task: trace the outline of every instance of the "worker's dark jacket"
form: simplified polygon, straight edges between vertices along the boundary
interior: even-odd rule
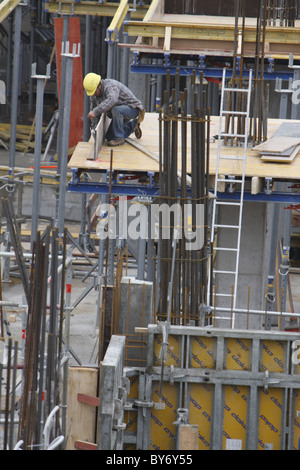
[[[109,111],[115,106],[125,105],[143,110],[143,107],[141,101],[137,99],[131,90],[123,84],[113,79],[105,79],[101,81],[101,92],[100,96],[90,96],[90,110],[94,112],[97,116],[97,118],[92,120],[91,124],[93,128],[97,125],[99,118],[103,112],[109,115]]]

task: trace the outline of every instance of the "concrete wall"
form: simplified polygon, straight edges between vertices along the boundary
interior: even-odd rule
[[[55,185],[44,185],[46,184],[40,186],[40,212],[39,214],[40,218],[50,219],[54,217],[56,208],[55,189]],[[65,221],[72,221],[79,224],[81,220],[82,196],[83,195],[75,193],[68,192],[66,193],[65,216]],[[24,186],[22,206],[22,215],[27,218],[31,218],[32,214],[32,185]]]

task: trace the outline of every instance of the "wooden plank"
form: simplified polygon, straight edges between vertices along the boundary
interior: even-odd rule
[[[275,155],[271,155],[265,154],[267,155],[261,155],[261,160],[266,161],[264,162],[291,163],[298,154],[300,150],[300,146],[296,146],[289,156],[284,155],[284,154]]]
[[[260,153],[265,152],[273,153],[276,154],[280,154],[293,147],[299,144],[300,142],[300,137],[291,137],[277,136],[271,138],[264,142],[254,147],[253,148],[254,151],[259,151]]]
[[[182,424],[178,426],[179,438],[179,450],[199,450],[198,439],[198,426],[196,425],[188,425]]]
[[[80,403],[84,403],[93,406],[99,406],[99,397],[96,397],[80,393],[78,393],[77,398],[77,399]]]
[[[107,40],[112,42],[116,40],[117,37],[118,39],[119,34],[118,34],[120,29],[121,29],[123,22],[128,12],[129,8],[128,0],[121,0],[116,12],[107,30]]]
[[[97,393],[98,375],[98,369],[89,367],[70,367],[68,377],[68,394],[67,421],[68,437],[66,450],[74,450],[76,441],[84,441],[93,443],[95,437],[96,421],[96,407],[91,406],[87,406],[87,404],[79,402],[77,398],[79,393],[80,394],[96,397]]]
[[[159,20],[162,15],[164,11],[164,2],[161,0],[152,0],[151,4],[145,16],[143,21],[146,22],[153,20]]]
[[[98,1],[72,1],[68,0],[56,1],[46,1],[44,5],[44,11],[51,13],[56,13],[60,15],[84,15],[82,16],[90,15],[100,17],[110,17],[114,16],[119,6],[119,3],[115,2],[110,3],[106,2],[101,3]],[[135,5],[132,3],[129,4],[131,11],[131,16],[138,19],[143,19],[148,8],[148,5]]]
[[[0,23],[2,23],[9,15],[21,2],[21,0],[4,0],[1,2],[0,9]]]
[[[75,449],[80,450],[97,450],[97,445],[93,443],[88,442],[79,440],[76,440],[74,444]]]
[[[164,44],[164,48],[163,46],[164,51],[169,51],[171,47],[171,43],[172,27],[168,26],[165,29],[165,35]]]

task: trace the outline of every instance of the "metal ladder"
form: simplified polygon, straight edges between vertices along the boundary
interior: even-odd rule
[[[231,327],[234,328],[235,318],[235,312],[237,297],[237,290],[239,269],[240,251],[243,208],[245,180],[245,172],[248,142],[249,121],[251,96],[252,76],[252,69],[249,73],[249,80],[247,88],[242,88],[226,87],[226,68],[223,71],[220,112],[218,142],[214,196],[212,214],[211,238],[211,243],[215,252],[215,259],[217,263],[219,252],[227,252],[234,257],[231,262],[234,267],[232,270],[226,269],[215,269],[212,257],[211,262],[211,268],[213,277],[217,276],[226,276],[232,287],[232,292],[220,293],[215,293],[215,298],[228,298],[231,302],[230,308],[232,312],[231,321]],[[241,160],[242,164],[242,175],[238,178],[233,178],[229,175],[223,176],[219,174],[220,161],[225,159],[234,161]],[[232,139],[243,139],[244,143],[244,147],[243,156],[239,155],[227,155],[223,153],[222,140],[224,137]],[[237,209],[238,224],[228,224],[218,223],[218,207],[233,206]],[[245,111],[225,110],[227,93],[239,93],[246,97]],[[220,183],[227,184],[233,184],[240,190],[240,194],[239,198],[232,201],[222,200],[218,198],[218,187]],[[236,242],[235,246],[228,247],[222,246],[214,246],[215,239],[217,230],[222,229],[230,230],[233,235],[233,240],[236,233]],[[233,127],[232,132],[222,131],[223,118],[230,117],[234,124],[234,117],[242,117],[245,121],[243,131],[237,132]],[[211,306],[214,299],[210,299]],[[209,287],[208,292],[211,292]]]

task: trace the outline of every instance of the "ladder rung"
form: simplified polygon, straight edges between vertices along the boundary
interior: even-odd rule
[[[229,251],[236,252],[239,250],[236,248],[230,248],[218,247],[214,247],[214,250],[219,251]]]
[[[232,298],[232,294],[217,293],[215,295],[217,296],[228,297]]]
[[[236,275],[236,272],[235,271],[215,270],[214,269],[214,273],[217,274],[225,274]]]
[[[215,224],[215,227],[218,228],[223,228],[234,229],[238,229],[241,228],[237,225],[231,225],[219,224]]]
[[[222,114],[225,115],[240,115],[244,116],[243,115],[247,116],[248,113],[245,111],[222,111]]]
[[[216,204],[220,205],[224,205],[239,206],[241,205],[241,202],[235,202],[219,201],[215,201]]]
[[[226,160],[232,160],[236,161],[241,160],[241,161],[245,159],[243,157],[227,156],[219,156],[219,159]]]
[[[217,181],[220,182],[236,183],[238,183],[242,184],[244,181],[245,180],[232,179],[232,180],[224,178],[217,178]]]
[[[222,89],[225,91],[241,92],[245,92],[249,93],[249,89],[247,88],[229,88],[231,87],[227,88],[229,87]]]
[[[227,133],[221,133],[221,136],[226,137],[233,137],[242,138],[246,138],[246,135],[245,134],[241,134]]]

